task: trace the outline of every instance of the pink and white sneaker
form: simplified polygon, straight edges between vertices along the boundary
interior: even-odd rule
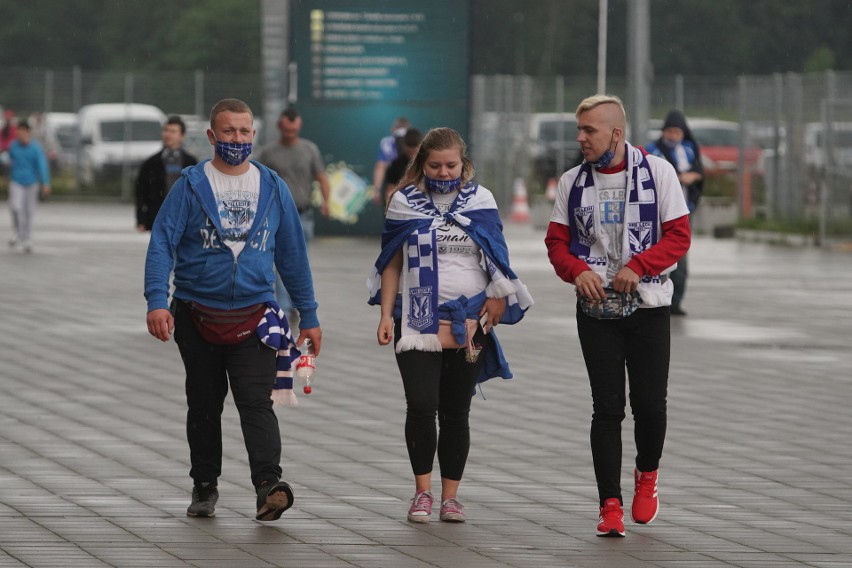
[[[423,490],[418,490],[413,499],[407,515],[408,520],[412,522],[429,522],[430,520],[434,499],[430,492]]]
[[[442,502],[440,510],[440,520],[447,522],[465,522],[466,520],[465,515],[463,510],[464,508],[458,500],[454,498],[448,498]]]

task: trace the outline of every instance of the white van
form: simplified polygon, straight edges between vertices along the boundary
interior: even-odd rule
[[[88,186],[98,181],[110,179],[119,179],[125,165],[130,166],[134,170],[146,159],[162,148],[161,130],[167,116],[156,106],[134,103],[107,103],[82,106],[78,113],[79,134],[81,147],[80,182]]]

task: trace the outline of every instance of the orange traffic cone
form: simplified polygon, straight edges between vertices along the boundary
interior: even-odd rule
[[[530,212],[526,187],[523,178],[516,178],[514,182],[513,198],[510,217],[513,222],[530,222]]]

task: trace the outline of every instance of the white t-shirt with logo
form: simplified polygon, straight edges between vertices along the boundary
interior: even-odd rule
[[[436,230],[436,242],[438,255],[439,303],[454,300],[463,295],[469,298],[483,291],[489,283],[489,277],[482,265],[482,256],[481,249],[462,228],[452,223],[448,223]],[[437,210],[446,214],[458,194],[458,190],[447,194],[430,193]]]
[[[205,164],[204,171],[213,190],[223,231],[220,240],[232,249],[234,255],[238,256],[244,248],[257,212],[260,189],[260,170],[251,163],[248,172],[235,176],[229,175],[221,172],[214,167],[212,161]]]

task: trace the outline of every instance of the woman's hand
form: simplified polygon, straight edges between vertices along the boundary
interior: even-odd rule
[[[503,314],[505,311],[506,303],[505,298],[487,298],[479,314],[480,319],[484,316],[486,319],[484,326],[484,333],[489,333],[490,329],[497,325],[501,319]]]
[[[379,345],[387,345],[393,340],[394,324],[392,317],[388,316],[383,316],[380,321],[377,331],[377,337]]]

